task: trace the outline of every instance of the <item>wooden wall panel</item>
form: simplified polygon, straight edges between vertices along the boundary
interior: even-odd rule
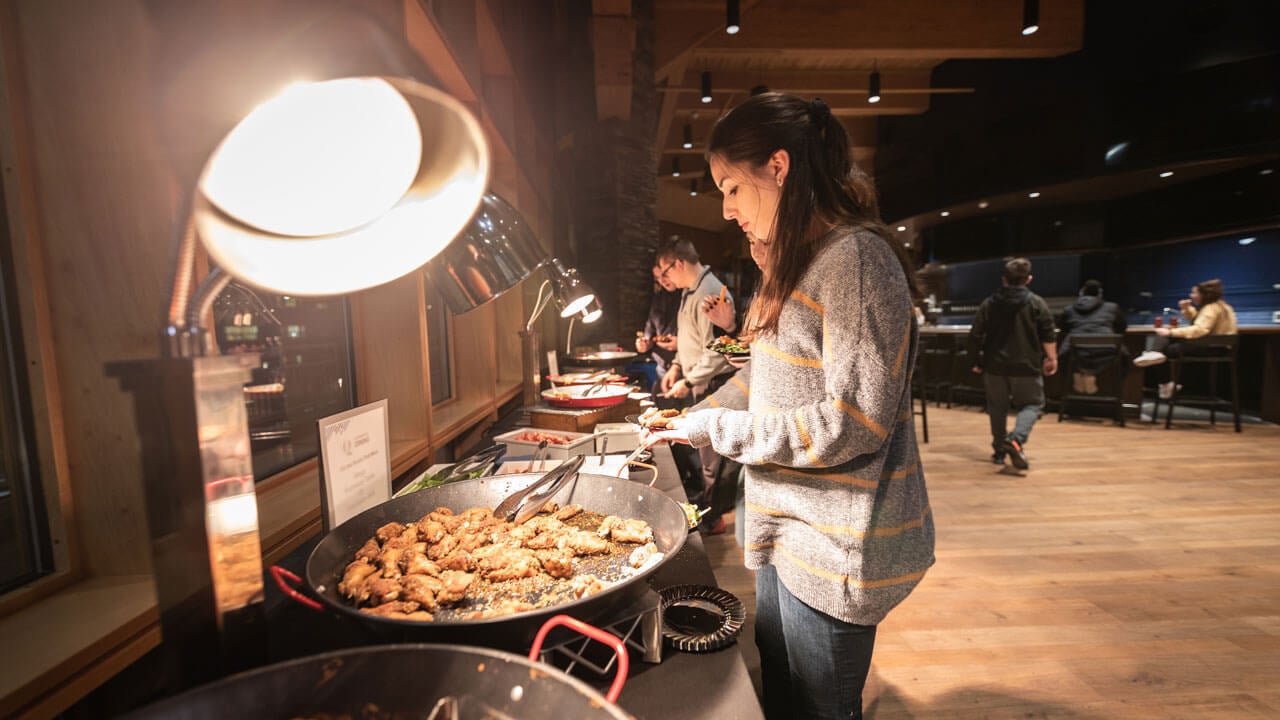
[[[507,292],[493,303],[495,310],[495,331],[494,342],[497,365],[498,390],[501,392],[513,383],[518,384],[522,381],[521,364],[521,341],[518,333],[523,327],[525,320],[521,288],[517,288]],[[537,272],[534,278],[527,280],[525,284],[540,282]]]
[[[357,388],[361,404],[387,397],[391,441],[395,444],[426,440],[430,431],[429,402],[430,394],[424,280],[421,272],[414,272],[396,281],[361,293],[352,298],[352,312],[355,331]]]

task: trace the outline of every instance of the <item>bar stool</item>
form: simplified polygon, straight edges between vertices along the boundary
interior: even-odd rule
[[[1233,414],[1235,432],[1241,432],[1237,362],[1239,335],[1208,335],[1197,339],[1181,341],[1182,353],[1178,356],[1169,358],[1173,391],[1169,399],[1165,423],[1166,430],[1171,428],[1174,405],[1179,404],[1209,408],[1211,426],[1216,424],[1216,410],[1220,408],[1230,408]],[[1181,395],[1178,390],[1184,365],[1202,365],[1207,368],[1210,389],[1208,396]],[[1231,384],[1231,400],[1218,397],[1217,388],[1218,367],[1227,366]],[[1156,423],[1161,400],[1157,391],[1151,421]]]
[[[1094,404],[1107,403],[1111,409],[1111,416],[1121,427],[1125,426],[1122,395],[1124,359],[1123,352],[1124,334],[1101,334],[1097,335],[1074,335],[1070,337],[1070,347],[1064,362],[1064,378],[1071,378],[1081,358],[1090,354],[1089,349],[1094,351],[1111,350],[1111,358],[1096,376],[1110,379],[1105,394],[1089,394],[1068,391],[1060,398],[1058,421],[1062,421],[1067,413],[1067,405],[1072,404]]]
[[[928,375],[929,379],[921,383],[921,391],[926,400],[930,391],[932,391],[936,405],[941,408],[943,395],[946,394],[946,407],[950,409],[952,402],[952,392],[955,357],[953,337],[945,335],[922,334],[920,338],[920,348],[917,360],[917,368],[923,371],[921,376]]]
[[[927,412],[928,405],[927,388],[927,367],[924,354],[921,350],[917,355],[915,366],[910,379],[912,400],[912,416],[921,416],[923,443],[929,443]],[[920,411],[915,411],[915,401],[918,397],[920,401]]]

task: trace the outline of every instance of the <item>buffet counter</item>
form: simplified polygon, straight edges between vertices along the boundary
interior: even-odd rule
[[[715,652],[690,654],[663,647],[661,663],[646,663],[637,651],[631,651],[631,672],[617,703],[622,709],[638,718],[700,718],[713,717],[755,719],[763,716],[741,652],[736,644]],[[278,587],[269,582],[265,593],[270,641],[269,654],[271,663],[370,642],[362,628],[330,613],[317,613],[284,597]],[[699,533],[691,532],[679,554],[664,563],[649,580],[655,591],[682,584],[717,585]],[[653,462],[658,471],[657,487],[678,501],[686,500],[669,447],[655,446]],[[320,538],[315,538],[279,564],[301,576],[307,557]],[[634,481],[646,483],[653,477],[647,469],[631,473]],[[609,679],[596,680],[578,676],[603,691]]]

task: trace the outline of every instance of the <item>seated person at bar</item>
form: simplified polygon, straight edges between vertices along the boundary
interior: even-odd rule
[[[1192,322],[1189,326],[1177,328],[1155,328],[1155,335],[1148,338],[1145,351],[1134,360],[1134,366],[1146,367],[1164,364],[1169,357],[1177,358],[1188,355],[1214,353],[1213,349],[1185,345],[1177,341],[1199,338],[1209,335],[1234,335],[1238,333],[1236,316],[1233,308],[1223,300],[1223,289],[1220,279],[1211,279],[1199,283],[1192,287],[1189,299],[1181,299],[1179,303],[1183,317]],[[1172,395],[1173,385],[1167,368],[1161,368],[1157,373],[1158,392],[1161,399],[1168,399]]]
[[[650,382],[650,392],[660,395],[659,380],[667,371],[674,358],[677,345],[677,319],[682,295],[670,280],[662,274],[662,270],[655,261],[652,271],[654,282],[653,294],[649,311],[644,328],[637,335],[635,347],[642,361],[654,362],[655,366]]]
[[[1103,288],[1098,280],[1087,280],[1081,288],[1077,300],[1057,317],[1057,324],[1062,332],[1062,341],[1059,347],[1059,357],[1064,358],[1074,352],[1071,364],[1073,371],[1072,383],[1075,393],[1094,394],[1098,393],[1097,376],[1115,359],[1116,351],[1112,347],[1078,347],[1073,349],[1072,340],[1073,336],[1088,335],[1124,334],[1127,324],[1124,316],[1116,303],[1103,301]]]

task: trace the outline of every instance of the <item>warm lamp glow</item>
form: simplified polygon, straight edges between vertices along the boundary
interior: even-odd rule
[[[214,261],[230,275],[253,286],[284,294],[308,296],[344,294],[386,283],[422,266],[452,241],[474,215],[488,181],[489,153],[483,131],[471,113],[455,99],[427,85],[400,78],[350,78],[293,86],[255,110],[230,133],[207,163],[193,202],[197,233]]]
[[[201,184],[202,193],[220,210],[255,228],[282,235],[311,236],[345,232],[372,221],[391,209],[409,188],[418,172],[422,151],[421,131],[408,101],[388,83],[376,78],[352,78],[325,82],[296,84],[254,110],[227,136],[211,158]]]

